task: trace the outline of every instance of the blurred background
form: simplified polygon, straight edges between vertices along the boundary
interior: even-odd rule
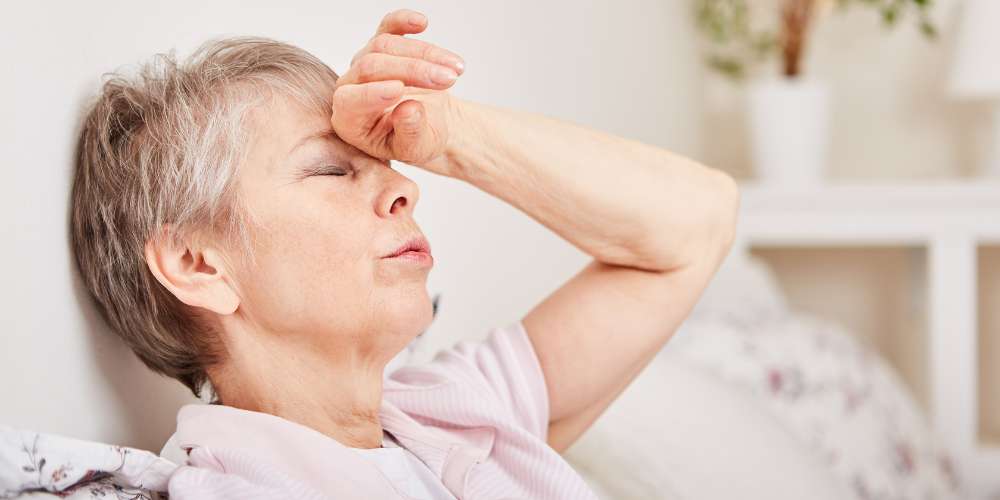
[[[824,211],[848,210],[857,199],[882,200],[883,187],[920,211],[925,192],[947,210],[949,200],[983,200],[977,207],[994,210],[1000,203],[988,181],[994,114],[990,101],[963,98],[951,88],[963,9],[962,0],[936,0],[924,11],[937,36],[926,37],[911,14],[889,29],[879,8],[863,4],[820,8],[809,30],[799,71],[829,90],[821,170],[816,180],[760,182],[760,146],[754,145],[749,89],[782,73],[779,57],[765,59],[737,81],[705,64],[712,46],[698,30],[695,0],[513,0],[497,3],[451,0],[373,1],[78,1],[0,2],[0,349],[0,424],[155,450],[172,434],[177,408],[193,400],[179,384],[151,374],[111,335],[92,309],[75,275],[67,239],[67,206],[75,138],[85,107],[108,72],[173,48],[184,53],[208,37],[224,34],[262,35],[300,45],[341,73],[372,34],[383,14],[404,6],[430,16],[430,28],[419,37],[460,54],[469,68],[452,91],[457,97],[547,115],[666,148],[728,172],[744,183],[750,205],[778,211],[817,199],[830,200]],[[585,265],[587,257],[518,211],[464,184],[399,165],[422,189],[416,216],[433,247],[437,263],[428,284],[431,295],[440,295],[440,310],[419,355],[422,360],[459,340],[484,338],[492,326],[513,323]],[[755,239],[760,232],[745,235],[735,250],[766,266],[791,309],[838,323],[890,365],[923,412],[933,415],[932,338],[927,302],[929,250],[915,237],[888,241],[831,235],[802,242],[774,237]],[[991,240],[975,246],[974,371],[974,408],[977,443],[1000,440],[1000,242]],[[756,12],[778,12],[762,0]],[[989,47],[1000,68],[1000,45]],[[935,186],[946,186],[949,194],[938,196]],[[772,22],[765,13],[753,23]]]

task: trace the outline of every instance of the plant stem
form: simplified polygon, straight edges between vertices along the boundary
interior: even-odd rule
[[[783,71],[785,76],[794,77],[800,74],[800,65],[807,32],[812,16],[814,0],[783,0],[780,9],[780,13],[782,24],[782,32],[781,36]]]

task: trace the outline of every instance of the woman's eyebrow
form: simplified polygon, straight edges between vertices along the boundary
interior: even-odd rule
[[[297,141],[288,152],[287,154],[290,154],[303,145],[313,140],[318,139],[325,138],[329,140],[335,140],[339,137],[332,131],[326,130],[322,130],[306,136]]]

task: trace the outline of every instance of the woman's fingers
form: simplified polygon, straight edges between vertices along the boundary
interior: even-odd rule
[[[451,67],[459,76],[465,71],[465,61],[453,53],[426,42],[391,34],[381,34],[371,39],[367,46],[355,55],[351,63],[353,67],[363,56],[373,53],[379,53],[396,56],[419,59],[431,63]]]
[[[386,110],[399,102],[404,94],[404,84],[400,81],[386,81],[355,85],[338,86],[334,93],[334,98],[331,122],[338,135],[346,141],[368,135],[373,125]]]
[[[355,57],[349,70],[339,77],[335,91],[331,122],[336,133],[348,143],[377,158],[394,159],[411,163],[422,163],[439,156],[448,136],[447,117],[442,116],[437,106],[431,103],[429,108],[417,100],[403,100],[405,95],[426,97],[432,101],[448,100],[448,94],[440,91],[450,88],[465,69],[465,62],[456,55],[425,42],[409,39],[402,35],[424,32],[428,21],[422,14],[403,9],[389,14],[382,21],[374,37]]]
[[[404,83],[397,80],[390,80],[363,84],[338,86],[334,93],[334,109],[360,114],[379,112],[395,104],[402,98],[404,91]]]
[[[423,88],[433,90],[443,90],[451,87],[455,82],[458,76],[456,71],[448,67],[418,59],[377,53],[370,53],[363,56],[343,75],[338,80],[337,85],[349,85],[391,80],[400,80],[407,86]]]
[[[401,82],[380,82],[340,87],[335,91],[333,111],[331,122],[335,132],[340,138],[373,156],[412,163],[424,161],[435,149],[433,134],[428,133],[429,118],[424,105],[416,100],[399,101],[403,98],[403,87]],[[386,111],[395,105],[391,112]]]
[[[375,37],[384,33],[399,35],[412,34],[420,33],[426,29],[428,22],[427,17],[422,14],[406,9],[400,9],[385,16],[382,20],[376,32]]]

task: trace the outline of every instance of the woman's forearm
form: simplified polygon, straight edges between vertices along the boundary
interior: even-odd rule
[[[670,271],[707,258],[714,265],[731,242],[735,221],[738,193],[730,176],[673,153],[588,128],[522,112],[455,100],[453,140],[434,170],[464,180],[517,207],[599,261],[609,264],[653,271]]]

